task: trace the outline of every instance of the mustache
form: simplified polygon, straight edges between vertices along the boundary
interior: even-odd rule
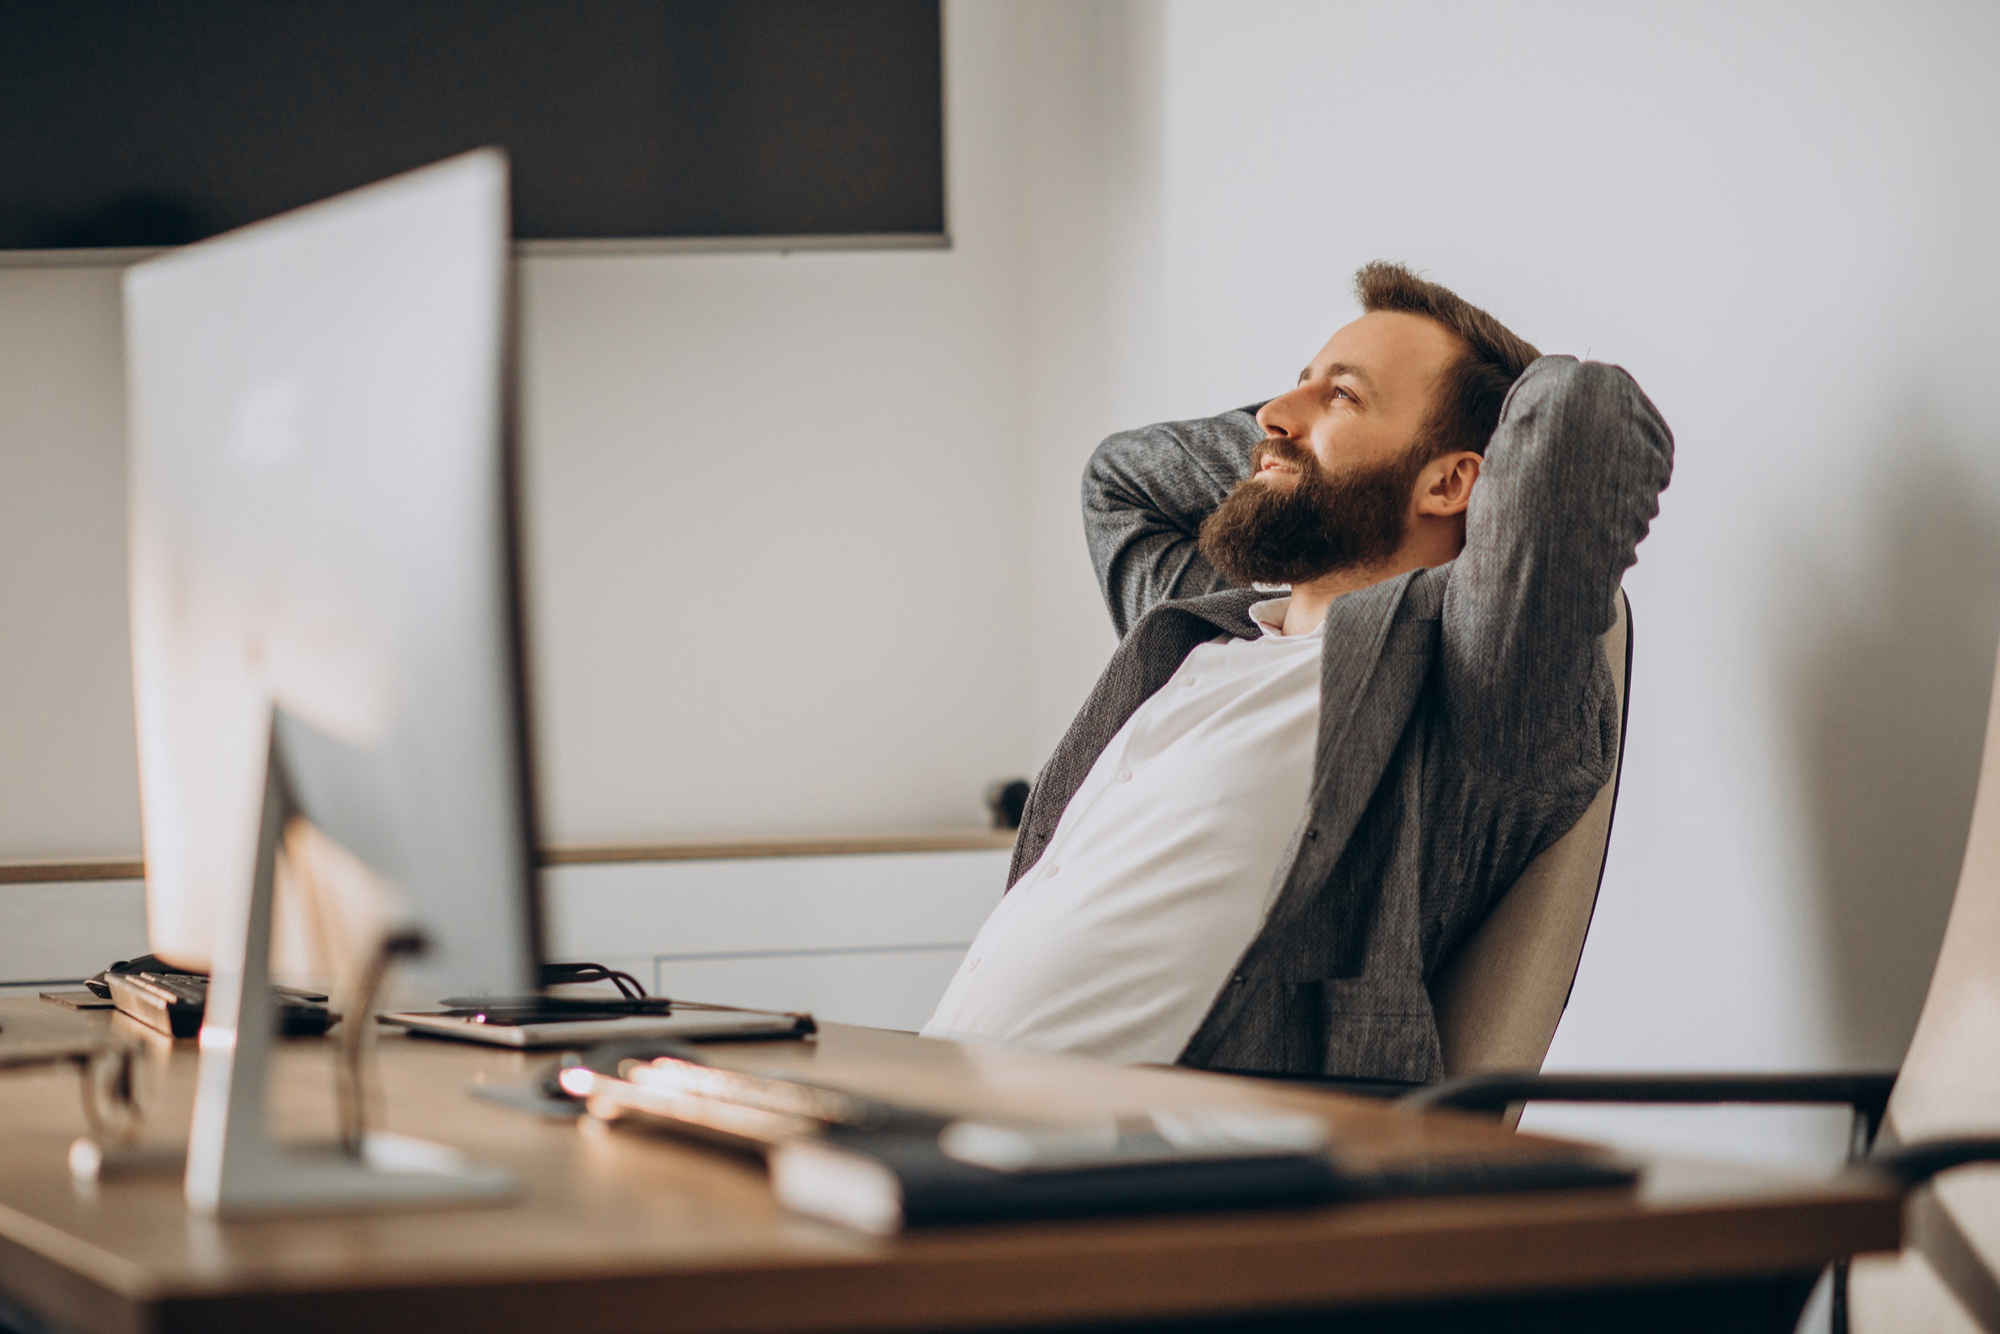
[[[1253,448],[1250,458],[1251,470],[1253,474],[1261,468],[1267,460],[1295,466],[1305,472],[1315,472],[1319,470],[1319,460],[1310,448],[1294,440],[1284,437],[1273,436],[1266,438]]]

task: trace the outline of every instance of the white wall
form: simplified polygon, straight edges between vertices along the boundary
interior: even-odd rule
[[[125,593],[122,337],[115,271],[104,269],[0,269],[0,858],[130,853],[140,845]]]
[[[1018,647],[1025,633],[1023,493],[1014,392],[1019,360],[1007,239],[974,189],[952,251],[535,260],[525,266],[524,294],[534,662],[549,829],[562,840],[597,840],[741,830],[981,824],[981,785],[1026,768]]]
[[[1991,240],[2000,191],[2000,16],[1982,4],[1289,4],[1226,0],[954,0],[948,22],[954,250],[938,253],[538,260],[524,278],[538,702],[552,832],[577,839],[760,827],[968,823],[978,782],[1040,762],[1111,648],[1076,518],[1076,473],[1093,442],[1116,426],[1230,407],[1280,388],[1349,310],[1348,275],[1367,258],[1406,258],[1487,306],[1544,347],[1623,361],[1655,397],[1680,437],[1677,477],[1631,581],[1638,658],[1625,789],[1599,919],[1552,1063],[1573,1067],[1892,1064],[1910,1031],[1957,864],[2000,614],[2000,414],[1987,386],[1999,353],[2000,248]],[[103,274],[0,274],[0,854],[125,851],[136,841],[118,603],[116,310]],[[1824,1125],[1772,1116],[1735,1128],[1674,1119],[1644,1133],[1786,1154],[1827,1148]]]

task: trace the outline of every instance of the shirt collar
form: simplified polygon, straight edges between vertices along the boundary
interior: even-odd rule
[[[1247,610],[1248,614],[1257,625],[1265,638],[1284,637],[1282,627],[1290,602],[1290,594],[1255,602]],[[1321,625],[1301,636],[1289,636],[1295,639],[1317,634],[1325,627],[1323,621]]]

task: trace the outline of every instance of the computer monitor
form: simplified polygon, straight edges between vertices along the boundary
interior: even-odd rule
[[[411,966],[412,984],[431,994],[533,991],[537,936],[507,426],[507,170],[498,152],[473,153],[136,265],[125,278],[131,442],[131,610],[150,938],[154,951],[190,967],[211,960],[221,896],[251,882],[272,712],[284,714],[289,766],[306,813],[390,883],[432,948]]]
[[[247,1135],[248,1048],[263,1048],[274,854],[322,848],[333,879],[354,868],[386,898],[379,920],[422,933],[430,948],[409,965],[408,989],[421,994],[523,994],[536,990],[539,943],[509,424],[509,232],[506,158],[484,149],[136,265],[125,278],[130,425],[132,631],[150,937],[156,954],[213,970],[189,1193],[210,1208],[258,1196],[251,1173],[229,1188],[219,1165],[228,1137]],[[313,1195],[295,1182],[262,1192],[276,1199]],[[301,816],[319,840],[296,841]]]

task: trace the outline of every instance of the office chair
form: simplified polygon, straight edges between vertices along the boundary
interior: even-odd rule
[[[1906,1184],[1906,1247],[1899,1255],[1834,1266],[1833,1329],[1838,1334],[1913,1330],[1981,1329],[2000,1334],[2000,1289],[1989,1257],[2000,1257],[2000,1172],[1963,1172],[1924,1189],[1938,1173],[1969,1164],[2000,1161],[2000,667],[1996,669],[1977,794],[1955,899],[1918,1027],[1899,1072],[1830,1074],[1620,1075],[1476,1073],[1406,1095],[1408,1105],[1499,1111],[1525,1101],[1698,1104],[1703,1103],[1834,1104],[1852,1108],[1851,1170],[1885,1172]]]
[[[1429,986],[1448,1077],[1480,1072],[1540,1069],[1570,995],[1593,913],[1606,860],[1624,754],[1632,657],[1630,605],[1621,589],[1614,622],[1603,641],[1617,696],[1619,718],[1616,756],[1612,774],[1575,826],[1531,862],[1483,921],[1442,966]]]

